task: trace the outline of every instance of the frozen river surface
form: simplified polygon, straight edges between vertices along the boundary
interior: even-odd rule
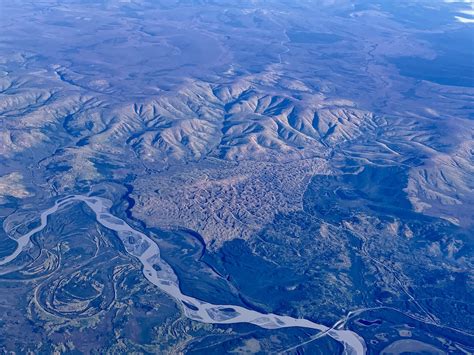
[[[103,198],[78,195],[73,195],[57,200],[54,206],[41,213],[41,224],[15,240],[18,244],[16,250],[10,255],[0,260],[0,266],[13,261],[29,244],[31,236],[45,228],[48,222],[48,216],[56,212],[63,207],[77,201],[85,203],[95,214],[96,220],[105,227],[116,232],[126,249],[128,253],[139,259],[143,266],[143,273],[147,280],[172,297],[181,305],[187,317],[198,322],[218,324],[249,323],[267,329],[274,329],[292,327],[300,327],[314,329],[326,334],[342,344],[347,354],[363,354],[367,351],[364,340],[355,333],[349,330],[331,328],[308,320],[273,314],[265,314],[238,306],[213,304],[182,294],[177,276],[171,267],[160,256],[160,250],[157,244],[145,234],[130,227],[125,221],[112,215],[109,210],[112,205],[111,201]]]

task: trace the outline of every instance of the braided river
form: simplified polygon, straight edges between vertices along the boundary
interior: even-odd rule
[[[29,246],[31,237],[45,228],[48,222],[48,217],[64,207],[76,202],[83,202],[94,212],[97,222],[106,228],[115,232],[120,239],[128,253],[139,260],[143,266],[142,270],[146,279],[174,299],[181,307],[185,315],[192,320],[205,323],[220,324],[249,323],[267,329],[275,329],[293,327],[309,328],[319,331],[319,335],[326,335],[343,344],[345,354],[365,354],[366,348],[364,340],[354,332],[336,327],[329,327],[304,319],[270,313],[266,314],[235,305],[225,305],[213,304],[186,295],[181,292],[178,278],[172,267],[160,257],[160,249],[153,239],[141,232],[134,229],[123,220],[111,214],[109,210],[112,206],[112,202],[106,198],[77,195],[72,195],[58,200],[52,207],[42,212],[40,225],[27,233],[15,239],[17,246],[13,253],[0,260],[0,266],[12,262]]]

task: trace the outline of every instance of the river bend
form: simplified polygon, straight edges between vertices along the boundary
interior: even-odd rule
[[[63,207],[77,201],[85,203],[95,214],[96,220],[105,227],[116,232],[118,236],[124,245],[127,252],[138,259],[143,264],[143,274],[147,280],[172,297],[181,305],[186,316],[192,320],[205,323],[220,324],[249,323],[267,329],[274,329],[292,327],[299,327],[315,329],[326,334],[342,344],[346,354],[365,354],[366,348],[364,340],[355,333],[349,330],[332,328],[308,320],[273,314],[274,313],[265,314],[239,306],[231,305],[216,305],[182,294],[177,276],[171,267],[160,256],[160,250],[157,244],[145,234],[132,228],[124,221],[111,214],[109,210],[112,206],[112,202],[104,198],[79,195],[72,195],[55,201],[55,205],[41,213],[41,224],[27,233],[16,239],[17,247],[13,253],[0,260],[0,266],[12,262],[28,245],[32,236],[46,227],[49,215],[53,214]]]

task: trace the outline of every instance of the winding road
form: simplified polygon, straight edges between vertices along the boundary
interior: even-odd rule
[[[85,203],[95,214],[96,220],[105,227],[116,232],[128,253],[140,260],[143,266],[143,273],[147,280],[172,297],[181,305],[186,317],[199,322],[217,324],[250,323],[266,329],[274,329],[292,327],[299,327],[315,329],[331,337],[342,344],[346,354],[365,354],[366,348],[364,340],[355,333],[349,330],[328,327],[308,320],[273,314],[273,313],[266,314],[233,305],[216,305],[185,295],[181,292],[178,279],[171,266],[161,259],[158,245],[149,237],[143,233],[132,228],[123,220],[112,215],[109,210],[112,206],[112,201],[103,198],[78,195],[72,195],[55,201],[55,205],[41,213],[41,224],[19,238],[15,239],[18,244],[16,250],[10,255],[0,259],[0,266],[12,262],[28,245],[32,236],[45,228],[48,222],[48,216],[55,213],[61,208],[77,201]]]

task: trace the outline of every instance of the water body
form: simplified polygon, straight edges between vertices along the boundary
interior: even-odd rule
[[[431,34],[420,37],[421,39],[429,42],[431,46],[437,53],[436,59],[427,59],[415,57],[401,57],[390,60],[396,65],[401,75],[432,82],[442,85],[468,87],[474,87],[474,32],[469,28],[437,34]]]
[[[328,44],[334,43],[339,41],[342,39],[340,36],[330,33],[309,32],[303,31],[288,31],[287,34],[291,42],[295,43]]]
[[[266,314],[238,306],[213,304],[183,294],[180,289],[178,277],[170,266],[161,258],[159,246],[147,235],[130,227],[125,221],[111,214],[109,210],[113,205],[111,201],[103,198],[78,195],[72,195],[55,201],[55,205],[41,213],[41,224],[16,240],[17,246],[14,252],[0,260],[0,266],[9,263],[16,259],[29,244],[32,236],[45,228],[48,222],[48,216],[55,213],[60,209],[77,201],[85,203],[95,214],[96,221],[107,228],[116,232],[129,254],[139,259],[143,266],[143,273],[146,279],[176,300],[181,306],[186,316],[192,320],[205,323],[220,324],[249,323],[267,329],[276,329],[292,327],[300,327],[314,329],[331,337],[343,345],[346,354],[365,354],[366,348],[364,340],[354,332],[334,327],[334,329],[308,320],[278,315],[271,313]]]

